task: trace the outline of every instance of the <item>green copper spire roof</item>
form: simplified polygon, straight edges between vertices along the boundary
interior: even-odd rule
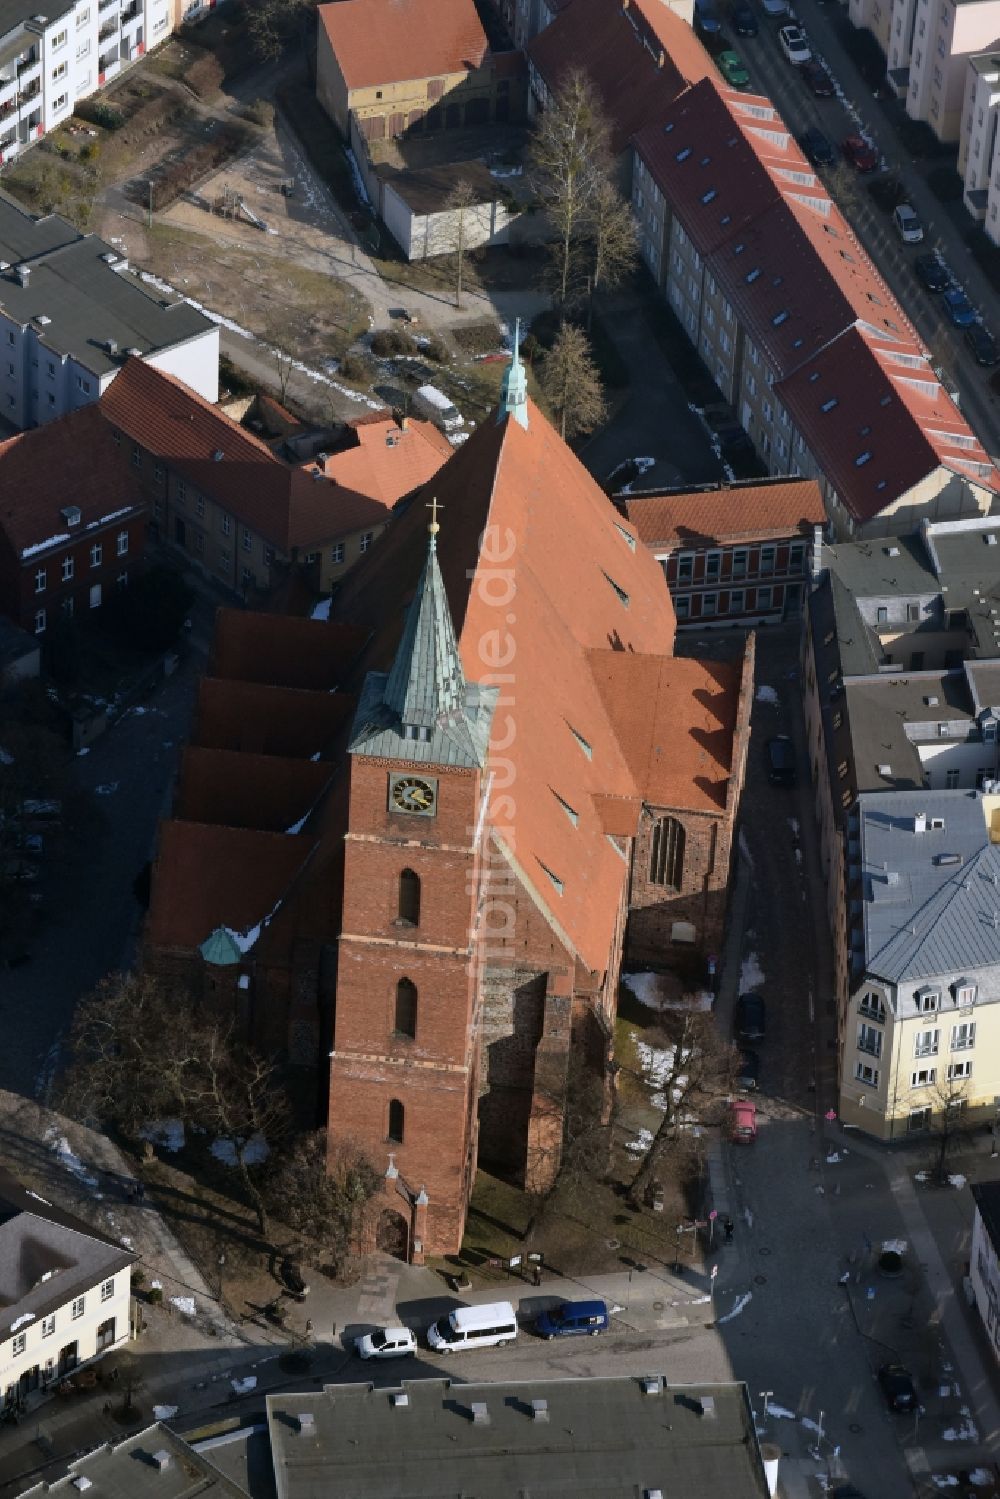
[[[515,322],[515,330],[511,362],[504,375],[501,387],[497,421],[502,421],[505,415],[510,415],[525,429],[528,425],[527,388],[526,372],[519,356],[520,334],[520,319]]]
[[[410,759],[417,762],[477,766],[485,764],[492,712],[497,694],[495,689],[482,690],[466,682],[437,556],[438,506],[434,499],[427,556],[413,600],[408,609],[400,642],[389,674],[369,673],[364,685],[351,736],[351,752]]]

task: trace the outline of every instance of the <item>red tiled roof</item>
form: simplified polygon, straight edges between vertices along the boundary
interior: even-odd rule
[[[342,490],[377,502],[386,509],[430,479],[454,451],[445,437],[433,423],[408,419],[404,428],[395,420],[382,418],[358,422],[354,429],[356,445],[332,454],[323,465],[324,474]],[[315,465],[305,465],[307,472]]]
[[[288,757],[317,758],[334,744],[339,733],[353,716],[355,699],[347,693],[314,691],[204,677],[199,684],[194,738],[201,746]]]
[[[774,386],[816,460],[855,519],[869,519],[943,464],[988,487],[996,483],[995,471],[985,476],[986,454],[931,370],[915,331],[811,167],[805,162],[774,105],[762,96],[747,96],[701,83],[673,103],[660,123],[644,130],[635,143],[638,152],[733,309],[737,320],[772,368]]]
[[[487,38],[472,0],[336,0],[317,9],[348,90],[459,73],[481,67],[488,49]]]
[[[277,616],[221,606],[217,609],[210,668],[210,675],[231,680],[331,692],[336,689],[365,642],[367,632],[342,622],[331,624],[310,619]]]
[[[189,746],[183,752],[174,816],[186,821],[284,833],[311,810],[331,778],[331,765],[323,762]]]
[[[145,499],[136,476],[116,446],[97,405],[89,405],[38,428],[23,432],[0,443],[0,529],[18,560],[31,548],[31,560],[45,551],[44,542],[60,545],[101,529],[105,516],[109,525],[125,519],[118,511],[145,511]],[[69,528],[60,511],[71,504],[82,511],[79,524]]]
[[[618,0],[571,0],[527,48],[530,61],[550,91],[557,89],[561,78],[569,69],[582,69],[592,82],[612,128],[612,148],[616,155],[626,148],[632,136],[650,121],[661,119],[666,106],[691,84],[703,79],[719,79],[713,62],[690,26],[659,0],[634,0],[624,5]]]
[[[673,546],[679,542],[724,544],[747,540],[812,534],[812,527],[825,523],[826,515],[817,481],[797,479],[779,483],[735,485],[713,490],[661,495],[645,494],[622,496],[618,500],[643,543],[651,548]]]
[[[109,422],[235,516],[237,520],[284,552],[323,545],[386,518],[386,507],[377,499],[345,490],[281,461],[265,443],[179,381],[142,360],[130,358],[100,400],[100,407]]]

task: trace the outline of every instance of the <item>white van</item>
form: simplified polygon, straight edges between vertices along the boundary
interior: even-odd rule
[[[507,1301],[476,1306],[460,1307],[430,1326],[428,1330],[428,1342],[431,1349],[439,1351],[457,1351],[465,1348],[503,1346],[515,1339],[519,1330],[513,1305]]]
[[[426,384],[419,387],[414,394],[413,405],[416,412],[433,422],[447,433],[455,432],[464,426],[464,418],[443,392],[432,384]]]

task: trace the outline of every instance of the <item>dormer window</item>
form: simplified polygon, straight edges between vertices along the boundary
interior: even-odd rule
[[[940,993],[938,989],[924,986],[915,991],[914,999],[917,1012],[924,1014],[937,1012],[940,1004]]]
[[[952,988],[956,1004],[960,1007],[970,1007],[976,1003],[978,986],[970,980],[963,978],[956,981]]]

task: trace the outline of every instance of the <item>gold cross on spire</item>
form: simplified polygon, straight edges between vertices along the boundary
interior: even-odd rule
[[[445,506],[439,504],[435,496],[431,501],[427,503],[427,508],[430,508],[432,512],[432,519],[428,529],[432,537],[436,537],[440,530],[440,524],[437,517],[439,509],[443,509]]]

